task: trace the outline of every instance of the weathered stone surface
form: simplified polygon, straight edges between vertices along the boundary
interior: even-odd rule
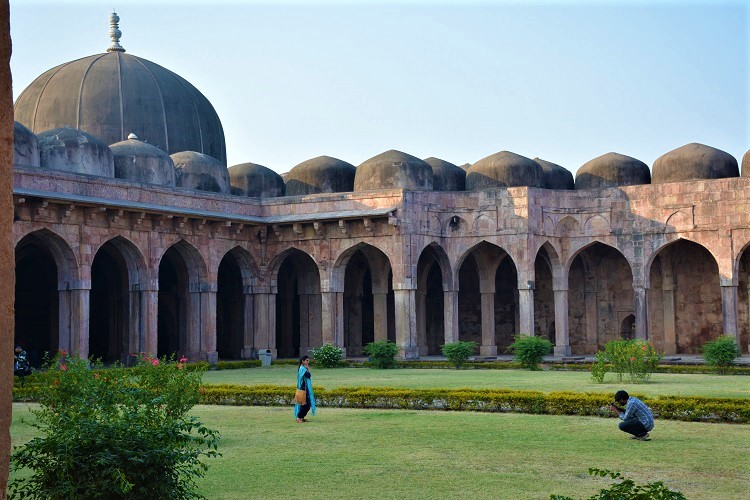
[[[176,186],[196,190],[223,193],[229,193],[230,188],[229,175],[226,166],[220,161],[210,156],[193,151],[185,151],[170,155],[174,163],[175,168]]]
[[[678,182],[703,179],[715,179],[739,176],[739,169],[737,160],[728,153],[712,147],[697,143],[690,143],[669,152],[656,159],[652,169],[652,183]]]
[[[78,128],[101,139],[106,145],[124,140],[131,132],[148,139],[150,143],[169,153],[191,150],[201,152],[226,162],[226,150],[223,129],[219,118],[209,100],[185,79],[161,66],[145,59],[121,52],[111,52],[86,57],[62,64],[43,73],[22,92],[15,105],[16,120],[38,133],[45,130],[67,126]]]
[[[575,185],[576,190],[648,184],[652,181],[648,166],[639,160],[622,154],[611,152],[591,160],[580,167],[576,174]]]
[[[432,167],[433,175],[433,190],[438,191],[465,191],[466,171],[460,167],[446,161],[434,157],[430,157],[423,160]]]
[[[241,189],[241,194],[248,197],[271,198],[284,196],[285,190],[284,182],[281,176],[272,170],[264,166],[248,162],[232,166],[228,170],[230,178],[230,183],[233,189],[233,194]]]
[[[357,167],[354,183],[354,191],[400,188],[410,190],[433,190],[433,174],[431,166],[423,160],[396,150],[389,150],[367,160]]]
[[[548,189],[565,190],[570,190],[574,189],[574,180],[573,175],[570,171],[559,165],[537,158],[533,159],[542,167],[544,174],[544,188]]]
[[[744,155],[742,161],[742,165],[741,174],[744,178],[750,176],[750,150],[748,150]]]
[[[26,127],[18,122],[14,122],[14,136],[13,141],[14,151],[13,164],[23,166],[40,167],[40,156],[37,136],[30,130]]]
[[[480,160],[473,164],[467,172],[466,183],[466,190],[477,190],[490,188],[526,186],[533,187],[544,187],[544,176],[542,168],[538,163],[530,159],[508,151],[501,151]]]
[[[83,131],[70,128],[59,128],[45,131],[38,134],[40,155],[40,167],[57,170],[108,177],[113,177],[115,173],[112,152],[108,146],[97,138]]]
[[[138,139],[132,135],[127,140],[110,145],[114,159],[115,177],[132,181],[163,186],[175,186],[175,168],[171,157],[164,151],[152,145]]]
[[[327,156],[321,156],[304,161],[292,168],[283,178],[285,183],[285,196],[291,196],[323,193],[346,192],[353,191],[356,168],[347,162]]]

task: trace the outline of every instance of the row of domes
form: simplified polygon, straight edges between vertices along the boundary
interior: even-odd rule
[[[420,159],[392,149],[367,160],[357,167],[336,158],[320,156],[301,163],[282,176],[262,165],[244,163],[227,168],[222,162],[210,156],[190,150],[170,155],[130,134],[128,139],[109,146],[86,132],[70,128],[59,128],[35,134],[16,121],[14,131],[14,164],[131,180],[137,182],[262,198],[325,193],[393,189],[456,191],[525,186],[559,190],[585,189],[732,177],[740,176],[737,160],[726,152],[704,145],[692,143],[673,150],[657,159],[651,172],[646,164],[634,158],[615,153],[607,153],[584,164],[578,171],[574,182],[571,172],[556,164],[538,158],[530,159],[505,150],[482,159],[465,169],[437,158]],[[742,159],[742,176],[750,176],[750,150]]]

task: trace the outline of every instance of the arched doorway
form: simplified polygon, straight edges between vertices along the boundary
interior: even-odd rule
[[[361,250],[357,250],[351,257],[346,265],[345,274],[343,303],[344,307],[344,345],[348,356],[363,356],[363,347],[375,339],[374,328],[374,302],[372,278],[372,273],[367,259]]]
[[[91,286],[89,315],[89,355],[106,363],[125,362],[129,351],[129,319],[130,299],[128,267],[124,257],[115,245],[110,241],[101,246],[95,255],[91,269]]]
[[[750,354],[750,246],[747,246],[742,252],[739,259],[738,268],[738,324],[740,346],[744,354]]]
[[[553,282],[552,263],[549,255],[547,249],[543,246],[537,254],[535,261],[535,286],[533,294],[534,296],[534,335],[548,339],[552,344],[556,344],[554,291]]]
[[[620,338],[624,340],[631,340],[635,338],[635,316],[631,314],[623,319],[621,323],[620,330]]]
[[[320,277],[317,265],[309,255],[297,249],[292,249],[282,260],[277,275],[276,318],[276,346],[279,358],[294,358],[306,353],[309,349],[320,346],[322,342],[321,322],[322,318],[322,306],[320,290]]]
[[[569,272],[569,325],[571,352],[578,355],[587,354],[594,354],[609,341],[621,338],[621,318],[635,313],[632,270],[630,265],[621,252],[610,246],[597,242],[581,250],[572,261]]]
[[[458,317],[459,341],[473,341],[479,346],[482,342],[482,305],[480,287],[479,271],[477,262],[474,256],[470,254],[464,259],[459,269]]]
[[[228,252],[221,261],[219,266],[217,280],[216,318],[217,351],[220,359],[240,359],[244,343],[244,335],[246,326],[245,319],[245,297],[242,271],[240,263],[234,253]]]
[[[49,248],[39,239],[33,235],[28,235],[19,242],[15,250],[15,316],[14,341],[16,345],[21,345],[27,353],[30,364],[37,368],[41,366],[46,353],[53,355],[59,347],[59,323],[58,268]]]
[[[510,257],[506,254],[497,267],[495,274],[495,294],[494,299],[495,315],[495,344],[499,353],[504,353],[514,340],[514,336],[519,333],[519,305],[518,278],[516,268]]]
[[[723,331],[722,303],[719,272],[716,260],[706,248],[696,243],[685,240],[679,240],[666,246],[659,251],[653,261],[650,270],[649,311],[651,336],[659,349],[668,354],[697,354],[705,343],[719,337]]]
[[[444,272],[442,266],[448,266],[447,257],[441,247],[433,243],[423,250],[417,263],[417,294],[416,298],[417,320],[418,342],[420,355],[442,355],[441,347],[445,342],[445,303],[443,279]],[[445,274],[450,276],[450,270],[446,270]]]

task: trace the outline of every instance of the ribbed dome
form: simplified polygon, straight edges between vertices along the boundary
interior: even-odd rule
[[[14,155],[13,164],[21,166],[40,167],[40,154],[37,136],[30,130],[26,127],[18,122],[14,122]]]
[[[543,187],[543,171],[541,166],[531,159],[506,151],[501,151],[480,160],[473,164],[467,172],[466,183],[466,190],[475,190],[491,188],[527,186],[532,187]]]
[[[170,156],[160,149],[152,145],[139,140],[134,134],[130,134],[128,139],[111,145],[110,148],[114,157],[115,177],[136,182],[168,186],[175,186],[175,169],[174,164]]]
[[[750,150],[748,150],[744,155],[742,161],[741,175],[744,177],[750,177]]]
[[[389,150],[367,160],[357,167],[354,183],[354,191],[385,189],[432,190],[433,186],[433,175],[431,166],[423,160],[396,150]]]
[[[220,161],[210,156],[193,151],[185,151],[170,155],[174,163],[176,186],[196,190],[223,193],[229,193],[230,189],[229,176],[226,166]]]
[[[124,140],[130,132],[169,153],[191,150],[205,153],[226,163],[226,152],[224,134],[220,120],[211,104],[194,86],[178,75],[150,61],[118,51],[115,51],[86,57],[60,65],[45,72],[30,84],[21,94],[15,104],[15,119],[35,132],[67,126],[80,129],[99,138],[108,145]]]
[[[651,182],[650,170],[646,164],[634,158],[621,154],[610,152],[591,160],[580,167],[576,175],[575,184],[575,190],[646,184]]]
[[[701,179],[714,179],[739,176],[739,167],[736,159],[728,153],[712,147],[696,143],[690,143],[667,153],[658,158],[653,164],[652,175],[652,183],[660,183],[677,182]]]
[[[237,194],[252,197],[268,198],[284,196],[285,189],[284,182],[281,176],[272,170],[264,166],[252,163],[244,163],[232,166],[228,170],[230,178],[231,190],[232,194]]]
[[[320,156],[305,161],[295,166],[284,177],[286,196],[290,196],[322,193],[349,192],[353,190],[356,168],[347,162],[327,156]]]
[[[538,158],[533,159],[542,167],[544,174],[544,188],[558,190],[574,190],[574,181],[573,174],[568,170],[561,166]]]
[[[113,154],[108,146],[96,137],[80,130],[69,128],[58,128],[51,130],[45,131],[38,134],[40,158],[40,167],[56,170],[109,177],[114,177],[115,173],[113,161]]]
[[[438,191],[463,191],[465,187],[466,171],[452,163],[433,157],[423,160],[432,167],[433,175],[433,190]]]

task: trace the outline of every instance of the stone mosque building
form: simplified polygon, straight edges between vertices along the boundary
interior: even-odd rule
[[[557,164],[502,151],[462,168],[437,158],[420,159],[391,149],[356,166],[324,155],[296,165],[283,176],[252,162],[227,167],[222,123],[208,99],[184,78],[148,60],[127,53],[119,43],[118,17],[113,13],[108,51],[59,65],[40,75],[20,96],[15,104],[14,225],[16,276],[15,338],[38,364],[43,352],[62,349],[111,361],[125,360],[130,352],[173,353],[210,361],[255,357],[259,349],[270,349],[275,357],[294,357],[326,342],[344,348],[347,356],[361,356],[363,344],[380,339],[395,340],[404,359],[439,354],[442,343],[475,340],[484,358],[503,353],[515,334],[530,334],[549,338],[560,356],[592,354],[611,339],[647,338],[666,354],[694,354],[707,341],[724,334],[735,336],[746,354],[750,341],[750,152],[743,158],[741,170],[735,157],[696,142],[665,153],[652,166],[620,153],[607,153],[584,164],[575,177]]]

